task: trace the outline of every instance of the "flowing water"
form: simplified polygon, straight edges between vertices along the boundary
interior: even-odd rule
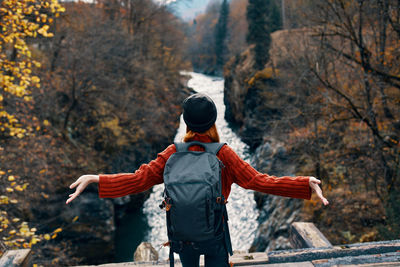
[[[232,189],[227,206],[229,217],[229,223],[232,242],[233,250],[247,251],[252,244],[258,224],[257,220],[258,214],[253,196],[253,191],[245,190],[233,183]],[[223,98],[224,80],[218,77],[214,77],[192,72],[186,72],[193,77],[188,81],[188,86],[198,92],[205,93],[213,99],[217,107],[218,114],[217,121],[217,126],[220,136],[221,142],[225,142],[233,148],[239,156],[246,160],[249,156],[247,152],[247,147],[233,131],[228,125],[224,118],[225,108]],[[168,259],[168,248],[160,248],[162,244],[168,240],[166,229],[165,211],[158,208],[162,200],[163,185],[158,185],[153,188],[153,192],[145,203],[143,208],[143,212],[147,219],[147,222],[150,228],[147,235],[143,240],[151,243],[159,252],[160,260]],[[174,140],[180,142],[185,134],[186,127],[181,115],[180,127]]]

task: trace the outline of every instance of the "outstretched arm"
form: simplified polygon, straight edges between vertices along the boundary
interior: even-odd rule
[[[86,187],[91,183],[98,183],[99,181],[99,176],[97,175],[82,175],[82,176],[78,178],[75,182],[70,185],[70,189],[72,189],[76,187],[76,189],[74,193],[70,194],[68,199],[66,202],[66,204],[68,204],[78,196],[79,196],[81,192],[83,192]]]
[[[233,182],[246,189],[249,189],[265,193],[270,194],[294,198],[310,199],[312,191],[314,191],[326,206],[329,202],[322,196],[322,191],[318,185],[320,181],[314,177],[304,176],[291,177],[287,176],[278,177],[261,173],[256,170],[249,164],[244,161],[228,146],[224,146],[218,154],[226,167],[226,171],[229,172],[228,177],[233,177]]]
[[[329,203],[329,201],[324,197],[321,189],[318,184],[321,184],[321,181],[314,177],[310,177],[309,180],[309,184],[311,188],[317,195],[323,203],[324,205],[328,205]]]
[[[146,191],[155,185],[163,182],[163,172],[165,164],[170,155],[176,152],[175,145],[171,145],[159,154],[156,159],[147,164],[142,164],[139,169],[132,173],[105,174],[95,175],[84,175],[78,178],[77,181],[70,185],[71,190],[76,187],[76,191],[69,195],[69,199],[65,202],[67,204],[74,200],[90,183],[98,183],[99,195],[100,198],[114,198]]]

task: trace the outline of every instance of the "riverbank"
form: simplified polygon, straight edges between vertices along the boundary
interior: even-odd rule
[[[292,221],[298,219],[314,222],[334,244],[383,240],[398,237],[398,216],[395,211],[399,208],[398,193],[393,179],[392,192],[385,191],[383,176],[392,175],[397,162],[393,155],[398,155],[398,146],[387,144],[385,151],[370,144],[377,143],[374,132],[365,124],[348,112],[351,108],[345,98],[356,103],[363,103],[364,99],[359,98],[353,94],[363,95],[363,91],[357,87],[345,92],[346,96],[341,95],[342,99],[327,85],[333,85],[325,80],[318,80],[315,68],[320,62],[306,61],[305,58],[312,59],[320,49],[320,44],[316,34],[320,28],[304,28],[299,29],[277,31],[271,34],[272,42],[270,52],[270,60],[261,71],[253,69],[254,59],[250,48],[231,60],[225,67],[225,99],[227,108],[226,116],[235,127],[238,133],[254,152],[253,163],[260,171],[275,175],[294,175],[315,176],[322,180],[322,188],[331,204],[325,208],[315,197],[308,201],[297,201],[255,193],[257,205],[260,210],[260,224],[252,251],[259,251],[287,248],[288,224]],[[352,84],[362,84],[360,80],[354,81],[358,72],[341,61],[332,61],[343,75],[334,82],[345,86]],[[379,117],[383,125],[387,125],[387,133],[397,136],[398,128],[392,118],[388,118],[379,113]],[[382,155],[383,164],[376,162],[378,153]],[[386,200],[380,197],[387,194]],[[394,92],[389,86],[386,90]],[[392,162],[389,167],[386,160]]]

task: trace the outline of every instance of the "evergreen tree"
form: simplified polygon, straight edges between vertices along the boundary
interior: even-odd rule
[[[254,50],[255,58],[255,69],[263,69],[265,65],[269,58],[269,49],[271,41],[270,33],[277,30],[281,27],[281,22],[280,13],[278,8],[273,0],[250,0],[247,7],[247,11],[248,31],[247,40],[248,44],[255,44]]]
[[[227,0],[223,0],[220,10],[219,18],[215,28],[215,49],[216,63],[216,67],[217,71],[221,71],[225,63],[226,51],[227,47],[226,44],[227,32],[227,28],[229,13],[229,5]]]

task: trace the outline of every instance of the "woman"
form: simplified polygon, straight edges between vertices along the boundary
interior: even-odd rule
[[[227,200],[229,196],[232,184],[235,183],[244,188],[271,194],[295,198],[310,199],[312,190],[316,193],[325,206],[329,203],[323,195],[319,185],[321,181],[313,177],[300,176],[296,177],[277,177],[260,173],[239,157],[228,145],[224,145],[216,155],[223,164],[221,177],[223,197]],[[76,188],[75,192],[69,195],[68,204],[73,200],[91,183],[98,183],[99,197],[104,198],[114,198],[145,191],[157,184],[163,183],[163,175],[164,167],[169,157],[176,152],[176,145],[172,144],[159,154],[156,159],[147,164],[141,165],[139,169],[133,173],[126,173],[106,175],[84,175],[71,185],[71,189]],[[215,123],[217,116],[216,107],[212,99],[203,94],[197,93],[185,99],[183,103],[183,117],[187,127],[187,131],[183,141],[188,142],[192,141],[209,142],[219,142],[219,137]],[[231,250],[229,242],[221,241],[213,250],[205,253],[205,265],[211,267],[218,267],[229,266],[228,259],[228,254]],[[180,249],[179,256],[184,267],[198,267],[200,255],[195,248],[188,245]],[[194,145],[189,150],[199,151],[204,150],[201,146]]]

